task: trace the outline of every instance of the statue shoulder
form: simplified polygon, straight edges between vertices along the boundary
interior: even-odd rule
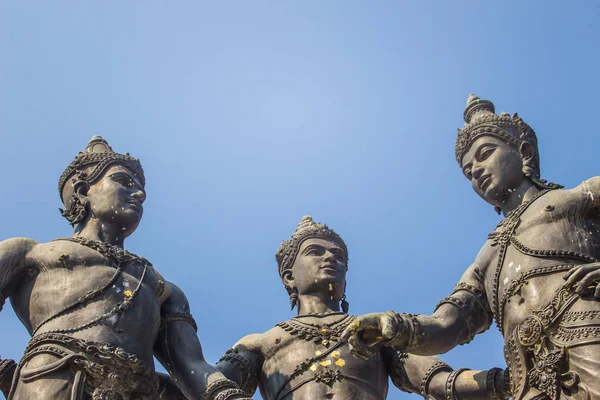
[[[35,264],[31,258],[32,251],[39,243],[31,239],[23,238],[12,238],[0,242],[0,310],[2,310],[5,300],[13,294],[20,287],[23,277],[27,275],[23,272]]]
[[[11,238],[0,242],[0,265],[14,264],[15,262],[19,264],[27,264],[27,260],[36,254],[32,251],[39,247],[40,243],[32,239],[18,237],[16,238]]]
[[[562,189],[553,191],[544,196],[546,199],[546,203],[555,204],[564,209],[572,210],[573,207],[578,208],[583,212],[590,208],[594,208],[600,206],[600,176],[595,176],[584,181],[577,186],[571,189]]]
[[[2,251],[6,251],[10,249],[31,250],[35,246],[41,244],[33,239],[20,237],[14,237],[16,238],[11,238],[0,242],[0,247]]]
[[[572,189],[564,191],[567,192],[571,192],[584,195],[585,197],[589,197],[591,201],[597,202],[600,201],[600,176],[595,176],[584,181],[579,185]]]
[[[256,333],[247,335],[240,339],[233,347],[235,349],[239,351],[247,351],[256,354],[263,355],[263,351],[267,343],[266,336],[265,338],[266,333],[260,334]]]

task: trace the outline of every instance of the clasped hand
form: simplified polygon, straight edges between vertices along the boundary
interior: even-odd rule
[[[348,326],[340,336],[349,343],[352,354],[357,358],[365,360],[371,358],[375,353],[377,348],[381,346],[396,346],[404,344],[408,342],[411,333],[406,329],[401,316],[393,312],[389,311],[387,312],[367,314],[359,317]]]

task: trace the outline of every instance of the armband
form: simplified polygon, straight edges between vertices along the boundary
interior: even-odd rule
[[[168,323],[175,321],[183,321],[189,323],[194,329],[197,333],[198,329],[196,322],[193,317],[190,313],[185,313],[181,312],[179,313],[175,313],[163,315],[161,317],[161,325],[159,330],[163,330]]]

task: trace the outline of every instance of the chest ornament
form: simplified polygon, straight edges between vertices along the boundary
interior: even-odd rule
[[[341,342],[341,334],[350,323],[356,319],[356,317],[345,314],[343,317],[330,323],[318,324],[309,323],[301,321],[297,318],[296,318],[276,324],[291,335],[296,336],[300,339],[323,345],[325,348],[329,348],[333,342]]]

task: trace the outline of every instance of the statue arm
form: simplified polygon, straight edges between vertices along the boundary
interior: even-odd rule
[[[228,380],[212,366],[205,361],[201,345],[197,335],[197,327],[192,317],[187,299],[182,291],[175,285],[168,283],[170,291],[170,296],[163,304],[161,310],[161,324],[154,348],[155,356],[166,369],[173,378],[181,391],[188,399],[207,400],[212,400],[219,394],[224,395],[223,399],[231,400],[238,399],[246,399],[242,392],[233,381]]]
[[[159,379],[159,394],[158,399],[163,400],[185,400],[187,399],[179,389],[174,381],[170,375],[157,372],[157,375]]]
[[[243,338],[224,354],[215,367],[224,374],[229,379],[235,381],[248,396],[252,396],[255,392],[258,386],[261,369],[265,358],[261,355],[259,343],[263,335],[256,334],[250,335]]]
[[[478,267],[474,263],[465,273],[452,294],[441,301],[432,315],[428,316],[423,315],[399,314],[392,312],[369,314],[358,318],[346,329],[341,336],[350,343],[354,356],[365,359],[369,358],[373,353],[377,344],[401,348],[410,353],[422,355],[432,355],[444,353],[458,345],[469,342],[475,335],[488,329],[492,321],[492,315],[486,297],[482,276]]]
[[[407,349],[416,354],[429,355],[440,354],[448,351],[457,346],[470,342],[474,336],[487,330],[493,322],[492,312],[488,303],[482,277],[477,266],[473,264],[465,273],[451,294],[440,302],[431,316],[409,316],[410,321],[407,325],[412,331],[412,337]],[[420,340],[417,335],[421,336]]]
[[[27,257],[37,242],[33,240],[24,238],[13,238],[0,242],[0,310],[2,310],[5,300],[13,294],[18,288],[28,265]]]
[[[0,312],[6,300],[17,291],[24,276],[29,263],[27,257],[37,242],[33,240],[24,238],[13,238],[0,242]],[[16,364],[14,360],[0,358],[0,390],[7,398],[9,393]]]
[[[419,394],[424,397],[443,400],[447,398],[458,398],[462,400],[483,400],[487,399],[504,400],[509,399],[507,372],[498,368],[494,368],[487,371],[474,371],[466,369],[455,370],[435,356],[425,356],[409,355],[393,348],[386,348],[385,361],[392,381],[396,387],[406,392]]]

